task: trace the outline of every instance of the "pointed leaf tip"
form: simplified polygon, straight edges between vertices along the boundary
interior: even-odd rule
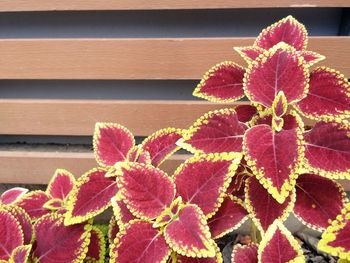
[[[303,155],[303,149],[301,145],[301,130],[297,128],[275,132],[268,126],[263,124],[252,127],[245,133],[244,142],[244,153],[247,163],[260,182],[277,201],[282,204],[295,186],[295,179],[297,178]]]
[[[100,166],[113,166],[116,162],[125,160],[128,152],[135,144],[134,138],[132,134],[128,129],[123,126],[119,124],[113,123],[101,123],[97,122],[95,128],[93,139],[93,145],[95,157]]]
[[[203,213],[199,207],[195,205],[190,204],[183,206],[178,215],[177,219],[173,221],[165,227],[164,231],[164,235],[167,243],[175,252],[184,256],[191,257],[201,257],[206,258],[211,257],[215,257],[216,252],[213,244],[214,242],[211,238],[210,231],[205,217]]]
[[[46,192],[51,198],[56,198],[61,200],[65,200],[74,186],[75,182],[75,177],[71,173],[66,170],[62,169],[57,169],[54,175],[48,185]]]
[[[293,190],[289,196],[285,200],[282,204],[276,201],[268,192],[259,182],[255,177],[251,177],[246,180],[245,195],[246,196],[245,201],[247,209],[254,223],[257,227],[261,233],[265,233],[268,229],[271,224],[277,219],[282,222],[286,220],[293,208],[295,201],[295,191]]]
[[[264,49],[268,49],[272,47],[281,42],[284,42],[292,46],[297,50],[302,50],[306,49],[308,41],[308,35],[305,26],[299,22],[292,16],[287,16],[279,21],[264,29],[259,35],[256,39],[254,45]]]

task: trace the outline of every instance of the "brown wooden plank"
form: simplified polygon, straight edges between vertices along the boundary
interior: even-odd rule
[[[175,38],[173,39],[10,39],[0,40],[0,79],[199,79],[212,65],[225,60],[232,60],[244,65],[244,61],[232,50],[232,46],[244,46],[253,44],[254,38]],[[341,71],[345,75],[350,76],[350,57],[345,54],[350,54],[350,37],[314,37],[310,39],[309,49],[320,53],[326,56],[327,60],[321,63]]]
[[[53,152],[37,152],[15,151],[0,151],[0,183],[31,184],[47,184],[54,172],[56,168],[63,168],[69,170],[77,177],[92,168],[97,166],[92,153]],[[169,174],[173,173],[177,166],[189,157],[189,155],[177,154],[162,164],[161,168]],[[339,181],[347,191],[350,191],[350,181],[346,180],[339,180]]]
[[[210,110],[227,107],[229,104],[223,104],[211,103],[203,101],[175,101],[109,100],[12,100],[0,99],[0,134],[44,135],[92,135],[95,123],[98,121],[111,122],[117,122],[129,128],[136,136],[145,136],[161,128],[168,127],[188,128],[194,121],[204,113]]]
[[[77,178],[85,172],[97,166],[92,153],[55,152],[38,152],[16,151],[0,151],[0,183],[31,184],[47,184],[54,172],[58,168],[62,168],[70,170]],[[172,174],[176,167],[188,157],[187,155],[175,155],[161,165],[162,169],[170,174]]]
[[[0,3],[0,11],[50,11],[81,10],[142,10],[165,9],[207,9],[246,8],[265,8],[288,7],[350,7],[349,1],[343,0],[310,0],[306,2],[301,0],[280,0],[277,2],[274,0],[267,0],[263,1],[255,0],[236,1],[228,0],[218,0],[214,1],[208,0],[179,0],[175,1],[171,0],[122,0],[118,1],[114,0],[105,0],[103,1],[97,0],[28,0],[2,0]]]

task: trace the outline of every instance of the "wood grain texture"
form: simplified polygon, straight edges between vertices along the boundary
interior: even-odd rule
[[[81,176],[85,172],[97,166],[94,158],[93,153],[54,152],[42,152],[20,151],[0,151],[0,164],[1,168],[0,173],[0,183],[40,184],[47,184],[57,168],[63,168],[69,170],[77,177]],[[168,173],[172,174],[178,165],[186,159],[189,155],[182,155],[175,155],[161,165],[161,168]]]
[[[137,136],[146,136],[159,129],[167,127],[187,128],[199,117],[204,113],[211,110],[231,106],[228,104],[223,104],[211,103],[203,101],[178,101],[124,100],[113,100],[109,101],[103,100],[12,100],[0,99],[0,134],[43,135],[86,135],[91,136],[96,122],[100,121],[105,122],[117,122],[127,127]]]
[[[254,38],[174,38],[172,39],[11,39],[0,40],[0,79],[132,79],[199,79],[210,68],[217,63],[227,60],[231,60],[245,66],[243,59],[231,48],[235,46],[253,45]],[[320,63],[336,69],[350,77],[350,57],[345,54],[350,54],[350,37],[311,37],[308,49],[318,52],[326,56],[327,60]]]
[[[54,152],[39,152],[17,151],[0,151],[0,183],[41,184],[47,184],[57,168],[63,168],[69,170],[77,177],[78,177],[90,169],[96,167],[96,163],[94,159],[93,153]],[[171,175],[180,164],[189,157],[189,155],[179,154],[175,154],[168,160],[159,167]],[[350,191],[350,181],[344,180],[338,180],[342,184],[346,191]]]
[[[261,8],[296,7],[349,7],[350,5],[349,1],[345,0],[311,0],[307,1],[299,0],[280,0],[277,2],[274,0],[267,0],[263,1],[255,0],[247,0],[243,1],[231,0],[176,0],[178,1],[170,0],[103,0],[105,1],[97,0],[2,0],[0,3],[0,11],[50,11],[83,10],[143,10],[166,9],[212,9],[241,8]]]

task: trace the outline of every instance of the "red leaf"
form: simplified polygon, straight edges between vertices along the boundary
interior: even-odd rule
[[[71,226],[64,226],[64,215],[56,213],[52,213],[44,216],[39,219],[34,226],[35,231],[36,241],[33,256],[35,258],[41,263],[70,262],[81,262],[85,257],[90,237],[91,225],[87,224],[78,224]]]
[[[258,125],[251,128],[246,132],[244,140],[244,151],[245,157],[249,166],[260,182],[277,201],[282,204],[285,200],[289,193],[294,187],[296,178],[300,167],[302,157],[303,157],[300,137],[302,132],[298,129],[283,130],[279,132],[274,132],[268,125]]]
[[[330,220],[332,220],[340,213],[344,206],[346,195],[341,186],[335,181],[312,174],[303,174],[297,179],[296,192],[296,202],[294,208],[294,213],[303,223],[312,228],[317,230],[324,231],[328,225]]]
[[[325,59],[325,56],[321,55],[317,53],[316,52],[303,50],[304,51],[298,51],[297,53],[303,57],[305,62],[309,66],[311,66]]]
[[[217,239],[234,230],[238,228],[246,221],[248,217],[248,213],[244,207],[243,202],[239,199],[235,198],[231,196],[226,196],[221,206],[218,211],[213,217],[208,220],[208,224],[211,233],[214,239]]]
[[[105,249],[106,244],[103,233],[99,229],[98,227],[94,226],[93,225],[91,232],[90,242],[88,248],[88,249],[85,260],[83,261],[92,262],[104,262],[105,258],[106,248]]]
[[[30,244],[33,238],[33,227],[31,222],[31,218],[29,216],[25,211],[25,210],[20,207],[16,206],[5,206],[4,209],[8,211],[13,216],[14,216],[20,225],[23,233],[24,243],[25,244]]]
[[[234,48],[247,63],[250,63],[255,60],[258,56],[264,52],[264,49],[256,46],[248,46],[244,47],[234,47]]]
[[[259,262],[264,263],[270,263],[293,262],[305,262],[305,259],[299,243],[295,240],[291,234],[280,221],[276,220],[269,228],[259,245],[258,256]]]
[[[245,192],[246,196],[245,201],[247,209],[254,223],[261,232],[265,233],[269,227],[277,219],[282,222],[286,220],[293,208],[295,201],[295,192],[293,191],[286,199],[283,204],[281,204],[275,200],[259,182],[255,177],[251,177],[246,180],[246,187]]]
[[[36,191],[33,191],[26,194],[18,201],[14,204],[20,207],[25,210],[32,220],[35,220],[46,214],[51,212],[50,210],[43,207],[45,203],[49,200],[49,198],[46,193],[40,190]]]
[[[332,69],[324,67],[320,67],[311,72],[309,86],[309,92],[305,98],[296,104],[296,109],[308,118],[319,120],[332,121],[341,118],[350,118],[350,92],[349,94],[350,86],[348,80],[340,73]]]
[[[11,204],[17,201],[21,198],[28,192],[28,189],[23,188],[19,187],[14,187],[16,188],[12,188],[2,193],[0,197],[0,203],[5,204]]]
[[[236,112],[238,119],[241,122],[247,122],[251,120],[253,116],[257,114],[257,110],[256,107],[249,105],[239,105],[234,108]]]
[[[49,183],[46,192],[49,197],[54,198],[65,200],[68,195],[73,188],[74,186],[75,181],[75,177],[69,172],[63,169],[57,169],[54,175]]]
[[[9,212],[5,210],[0,210],[0,260],[7,260],[9,259],[12,252],[16,247],[23,245],[23,235],[21,227],[19,223],[13,215]]]
[[[169,256],[171,251],[166,243],[163,235],[149,223],[141,220],[135,220],[130,222],[122,232],[118,233],[117,237],[111,248],[111,256],[110,263],[123,263],[140,262],[145,263],[166,262],[166,260]]]
[[[244,123],[239,122],[236,112],[232,109],[223,109],[220,110],[209,112],[197,120],[194,124],[183,136],[183,141],[180,140],[179,145],[185,149],[193,153],[208,153],[239,152],[242,150],[242,143],[243,135],[247,127]]]
[[[196,88],[193,93],[194,96],[215,102],[232,102],[236,101],[240,99],[244,96],[243,87],[243,80],[245,69],[233,62],[226,61],[216,65],[209,70],[203,77],[201,81]]]
[[[67,225],[69,225],[83,222],[101,213],[109,207],[110,205],[111,198],[117,194],[118,190],[117,184],[114,177],[105,177],[106,170],[102,168],[97,168],[89,171],[83,175],[78,179],[74,188],[69,197],[67,205],[67,209],[65,223]]]
[[[148,152],[150,155],[152,165],[157,167],[166,159],[176,152],[181,148],[175,144],[182,136],[182,130],[174,128],[167,128],[159,130],[151,135],[145,139],[142,143],[141,149]]]
[[[260,104],[266,107],[270,108],[277,95],[282,90],[289,104],[299,101],[305,97],[307,93],[309,77],[308,68],[305,64],[303,58],[297,54],[293,48],[284,43],[280,43],[269,50],[264,52],[263,55],[258,57],[254,62],[250,64],[245,75],[244,82],[244,89],[247,96],[252,102]]]
[[[300,23],[294,18],[292,16],[288,16],[273,24],[262,31],[255,41],[254,45],[260,47],[264,49],[268,49],[272,47],[280,42],[284,42],[294,47],[295,49],[300,50],[306,49],[307,44],[307,40],[308,35],[304,25]]]
[[[177,192],[177,195],[182,197],[184,202],[195,204],[199,206],[208,218],[215,214],[223,201],[223,197],[240,162],[242,157],[242,155],[238,153],[224,153],[220,154],[212,154],[195,156],[185,161],[176,171],[174,175]]]
[[[124,202],[114,197],[114,198],[111,199],[114,215],[118,224],[119,228],[123,228],[127,223],[135,218],[131,212],[129,210]]]
[[[100,166],[113,166],[117,162],[125,160],[128,152],[135,144],[134,138],[131,132],[124,127],[118,124],[114,123],[96,123],[93,141],[95,157]]]
[[[120,194],[129,209],[136,217],[144,219],[153,219],[159,216],[164,209],[170,205],[175,195],[175,186],[173,182],[167,174],[161,170],[150,165],[135,163],[120,163],[117,173],[119,175],[117,178],[118,186],[120,190]]]
[[[32,246],[33,245],[21,245],[23,246],[19,246],[12,251],[11,257],[9,262],[12,263],[27,263],[28,261]]]
[[[191,204],[184,206],[180,211],[176,220],[173,221],[165,227],[164,231],[165,239],[168,244],[175,252],[184,256],[191,257],[214,257],[216,253],[215,249],[214,242],[211,238],[211,236],[204,214],[198,206]]]
[[[349,202],[339,215],[331,223],[323,234],[321,239],[318,244],[318,249],[337,257],[344,259],[350,260],[350,241],[349,243],[350,237],[350,204]]]
[[[320,175],[333,179],[350,179],[350,126],[334,123],[317,123],[314,128],[304,134],[305,144],[305,148],[306,166],[308,170]]]
[[[256,244],[245,245],[243,246],[239,244],[236,244],[233,248],[232,254],[231,257],[232,263],[257,263],[258,261],[258,248]]]

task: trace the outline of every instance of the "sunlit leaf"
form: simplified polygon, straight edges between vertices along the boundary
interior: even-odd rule
[[[175,252],[184,256],[191,257],[215,257],[216,252],[213,244],[214,242],[211,238],[211,234],[204,215],[200,208],[198,206],[191,204],[183,206],[180,211],[176,220],[173,221],[165,227],[164,231],[165,239],[168,244]]]
[[[63,169],[57,169],[54,175],[49,183],[46,192],[49,197],[54,198],[65,200],[68,195],[73,188],[74,186],[75,181],[75,177],[69,172]]]
[[[240,199],[230,196],[226,196],[221,206],[217,212],[213,217],[208,220],[208,224],[211,233],[214,239],[220,238],[226,234],[235,230],[241,226],[248,218],[248,214],[245,208],[243,203]]]
[[[167,174],[161,170],[150,165],[137,163],[121,163],[117,171],[118,175],[117,180],[120,191],[119,193],[125,203],[129,209],[136,217],[144,219],[153,219],[159,216],[164,209],[170,205],[175,196],[175,186],[173,182]]]
[[[238,120],[238,116],[234,109],[223,109],[221,110],[212,111],[207,113],[196,121],[183,136],[183,141],[179,142],[180,146],[193,153],[211,153],[234,152],[240,152],[242,149],[242,145],[243,135],[248,126]]]
[[[110,255],[110,263],[122,263],[139,262],[146,263],[165,262],[169,256],[171,251],[166,243],[163,235],[149,223],[141,220],[133,220],[127,225],[123,231],[119,232],[111,248]]]
[[[244,96],[243,87],[243,80],[245,69],[237,64],[229,61],[225,61],[216,65],[209,70],[203,77],[201,81],[196,88],[193,93],[194,96],[206,99],[207,100],[215,102],[232,102],[236,101],[240,99]]]
[[[325,123],[319,122],[314,127],[314,128],[304,134],[305,146],[305,165],[308,170],[316,174],[333,179],[350,179],[350,124]]]
[[[128,152],[135,144],[134,138],[131,132],[124,127],[118,124],[114,123],[96,123],[95,130],[93,138],[93,142],[95,157],[100,166],[113,166],[116,162],[125,160]]]
[[[336,121],[342,118],[350,118],[350,86],[346,77],[338,72],[332,69],[324,67],[319,67],[310,73],[309,92],[305,98],[296,104],[296,107],[300,113],[309,118],[317,120],[332,121]]]
[[[309,76],[308,69],[304,62],[304,59],[296,53],[295,49],[284,43],[281,43],[266,51],[253,62],[249,66],[246,72],[243,85],[246,95],[253,103],[257,103],[269,108],[271,107],[275,98],[281,90],[284,94],[288,103],[293,103],[301,100],[307,95]]]
[[[297,179],[296,188],[296,202],[294,208],[294,213],[303,223],[312,228],[317,230],[324,231],[329,224],[329,222],[342,212],[340,211],[344,208],[346,199],[346,194],[341,186],[335,181],[313,174],[303,174]]]
[[[151,164],[155,166],[158,166],[165,160],[181,148],[175,144],[182,136],[182,130],[174,128],[167,128],[159,130],[148,137],[143,141],[141,147],[141,151],[146,151],[150,154]]]
[[[268,192],[259,182],[255,177],[251,177],[246,180],[245,196],[246,195],[245,201],[247,209],[253,221],[261,233],[265,233],[269,227],[277,219],[282,222],[286,220],[293,208],[295,200],[295,193],[293,190],[291,193],[285,200],[282,204],[276,201]]]
[[[44,192],[40,190],[36,190],[38,191],[33,191],[26,194],[18,201],[15,202],[15,205],[20,207],[25,210],[32,220],[36,220],[42,216],[51,212],[49,209],[44,208],[44,205],[49,199],[48,195]]]
[[[222,153],[220,154],[211,154],[195,156],[186,160],[183,164],[179,166],[174,175],[177,192],[177,195],[182,197],[182,201],[198,205],[201,208],[203,212],[208,218],[215,214],[223,201],[224,195],[241,160],[242,156],[240,153]]]
[[[69,225],[83,222],[101,213],[109,207],[112,196],[113,197],[117,194],[118,190],[117,184],[114,177],[105,177],[106,169],[102,168],[95,168],[82,175],[77,181],[73,190],[68,199],[65,224]]]

